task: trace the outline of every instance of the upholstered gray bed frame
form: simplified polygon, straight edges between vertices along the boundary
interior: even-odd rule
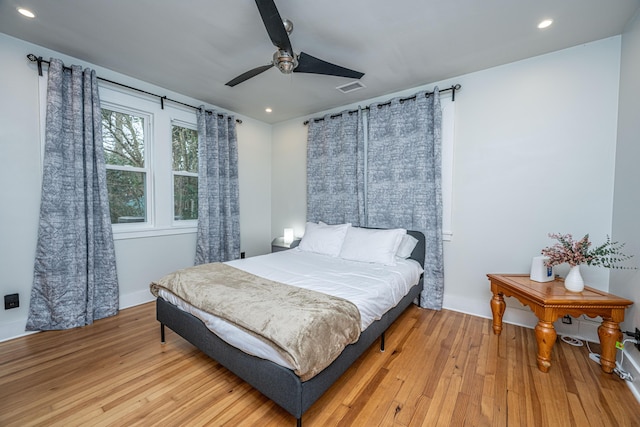
[[[381,349],[384,349],[384,332],[419,295],[423,287],[422,277],[418,284],[411,288],[408,294],[393,308],[363,331],[358,341],[346,347],[339,357],[330,365],[321,372],[309,380],[304,382],[291,370],[264,359],[250,355],[228,344],[206,328],[202,321],[161,298],[157,298],[157,319],[161,324],[161,340],[165,342],[164,325],[168,326],[172,330],[258,390],[296,418],[298,427],[301,426],[302,415],[352,364],[364,352],[380,337],[381,341]],[[422,233],[414,231],[407,231],[419,241],[410,258],[424,265],[425,253],[425,239]]]

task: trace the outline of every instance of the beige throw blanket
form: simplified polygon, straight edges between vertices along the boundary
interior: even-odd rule
[[[213,263],[191,267],[174,272],[151,284],[151,292],[157,297],[159,288],[164,288],[197,308],[224,319],[270,343],[275,348],[291,363],[296,374],[304,381],[310,379],[331,363],[347,345],[358,340],[360,333],[360,313],[354,304],[341,298],[268,280],[221,263]]]

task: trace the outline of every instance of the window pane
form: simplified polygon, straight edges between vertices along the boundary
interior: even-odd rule
[[[198,218],[198,178],[193,176],[174,175],[174,216],[175,220],[193,220]]]
[[[198,171],[198,134],[196,130],[191,129],[179,126],[173,125],[172,130],[173,165],[173,171],[183,171],[197,173]]]
[[[130,166],[144,168],[144,118],[129,114],[102,109],[103,140],[106,163],[113,165]]]
[[[146,222],[146,196],[145,191],[146,185],[145,180],[146,174],[143,172],[137,172],[107,169],[107,185],[109,198],[111,217],[111,223],[119,223],[142,222]]]

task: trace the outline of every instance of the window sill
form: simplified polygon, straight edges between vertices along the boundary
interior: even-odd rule
[[[113,236],[114,240],[120,240],[144,238],[186,234],[195,234],[197,231],[197,226],[186,226],[184,227],[151,228],[147,229],[113,231]]]

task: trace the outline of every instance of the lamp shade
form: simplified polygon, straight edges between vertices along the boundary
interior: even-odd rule
[[[285,244],[289,244],[293,242],[294,238],[294,232],[293,228],[285,228],[284,231],[284,242]]]

